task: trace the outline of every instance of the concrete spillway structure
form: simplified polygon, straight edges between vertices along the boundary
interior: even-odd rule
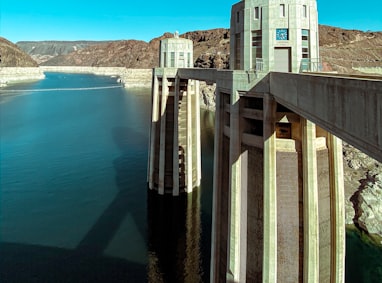
[[[189,66],[192,61],[192,40],[175,37],[167,39],[161,41],[160,62],[162,68],[156,68],[153,73],[152,104],[152,117],[149,154],[148,177],[149,189],[156,190],[161,194],[169,193],[176,196],[183,192],[192,192],[193,188],[200,186],[201,172],[200,125],[199,85],[199,81],[187,79],[180,79],[177,75],[177,67]]]
[[[317,9],[315,0],[281,0],[277,1],[250,0],[239,2],[232,7],[231,20],[231,61],[232,75],[230,80],[217,78],[216,103],[213,229],[212,242],[211,282],[344,282],[345,237],[344,214],[344,198],[342,158],[342,144],[339,139],[279,103],[266,86],[269,72],[294,72],[318,70],[318,36]]]

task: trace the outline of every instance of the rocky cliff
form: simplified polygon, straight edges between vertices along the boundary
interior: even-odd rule
[[[347,30],[329,26],[320,25],[319,28],[320,56],[323,62],[327,63],[334,71],[338,71],[340,73],[357,73],[356,69],[360,67],[382,67],[382,32],[365,32],[357,30]]]
[[[133,40],[126,40],[95,44],[79,50],[57,56],[41,64],[43,65],[50,66],[106,66],[136,68],[152,68],[158,66],[159,58],[159,48],[160,40],[174,36],[170,33],[164,33],[162,36],[155,38],[148,42]],[[212,29],[214,30],[197,31],[186,33],[180,36],[194,41],[194,57],[196,67],[216,68],[228,68],[229,56],[229,29]]]
[[[355,225],[368,233],[381,236],[382,238],[382,202],[381,204],[382,196],[382,179],[380,179],[382,176],[378,176],[378,174],[372,175],[368,172],[365,178],[360,180],[360,185],[358,189],[352,196],[349,200],[352,202],[353,206],[355,212],[353,220]]]
[[[109,43],[106,41],[21,41],[16,43],[17,46],[26,53],[30,55],[36,62],[40,64],[53,58],[60,55],[65,55],[75,51],[83,49],[92,45],[95,45],[103,43]]]
[[[4,38],[0,37],[0,52],[1,58],[0,67],[37,67],[38,65],[31,57],[16,46],[16,45],[9,41]]]
[[[374,67],[382,65],[382,32],[364,32],[356,30],[347,30],[323,25],[319,25],[320,40],[320,54],[321,58],[329,70],[337,71],[341,73],[354,73],[358,72],[353,68],[362,67]],[[149,42],[130,40],[92,44],[82,49],[77,50],[65,55],[65,53],[48,61],[43,65],[70,65],[93,66],[124,66],[130,68],[152,68],[158,66],[159,43],[161,39],[173,36],[169,33],[162,34],[162,36],[155,38]],[[192,40],[194,44],[194,66],[205,68],[221,68],[225,69],[229,68],[230,33],[229,29],[217,29],[188,32],[180,36]],[[36,46],[36,52],[41,48]]]
[[[26,80],[36,80],[44,78],[44,74],[39,68],[37,63],[27,54],[18,48],[16,45],[5,39],[0,37],[0,55],[1,59],[0,64],[0,87],[6,86],[8,83]]]
[[[159,44],[161,39],[173,36],[166,32],[163,36],[154,39],[149,42],[134,40],[123,40],[97,44],[89,46],[83,49],[77,50],[65,55],[59,55],[46,62],[42,63],[42,65],[51,66],[85,66],[108,67],[122,67],[143,69],[148,68],[154,68],[159,60]]]

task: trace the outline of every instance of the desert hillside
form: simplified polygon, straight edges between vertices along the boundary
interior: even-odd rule
[[[320,56],[323,62],[329,63],[333,70],[343,73],[355,72],[351,67],[382,67],[382,32],[364,32],[357,30],[346,30],[334,27],[321,25],[319,28]]]
[[[16,45],[4,38],[0,37],[0,52],[1,58],[0,67],[37,67],[38,65],[30,56],[23,51]]]
[[[160,40],[164,38],[172,37],[172,33],[164,33],[162,36],[155,38],[148,42],[133,40],[126,40],[95,44],[79,49],[68,54],[62,54],[42,63],[42,65],[65,66],[109,66],[135,68],[152,68],[158,65],[159,57],[159,48]],[[215,68],[228,68],[229,52],[229,29],[215,29],[211,30],[189,32],[180,36],[193,40],[194,44],[194,52],[195,66],[200,67]]]
[[[320,53],[322,61],[327,64],[330,70],[337,71],[341,73],[348,73],[355,72],[351,67],[371,67],[382,66],[382,32],[366,32],[355,30],[347,30],[328,26],[320,25]],[[166,33],[161,36],[153,39],[149,42],[130,40],[118,41],[102,43],[95,43],[83,48],[79,47],[69,54],[63,54],[45,62],[44,65],[69,65],[92,66],[125,66],[131,68],[151,68],[157,66],[158,62],[159,44],[161,39],[173,36],[169,33]],[[195,67],[213,68],[229,68],[229,56],[230,38],[229,29],[219,29],[188,32],[180,36],[194,41],[194,63]]]
[[[39,64],[60,55],[65,55],[78,50],[83,49],[89,46],[104,43],[109,43],[105,41],[21,41],[16,43],[19,48],[28,54]]]

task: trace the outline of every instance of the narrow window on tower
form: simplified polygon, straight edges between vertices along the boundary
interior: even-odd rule
[[[239,33],[235,35],[235,68],[236,70],[240,70],[241,68],[241,34]]]
[[[254,19],[257,20],[260,18],[260,14],[259,7],[255,7],[254,10]]]
[[[303,13],[302,11],[303,15],[303,18],[307,18],[307,6],[305,5],[303,5]]]
[[[170,67],[175,67],[175,52],[171,52],[170,55],[171,55],[170,60],[171,60],[170,65]]]
[[[187,66],[190,67],[191,67],[191,53],[186,54],[188,55],[187,58]]]
[[[240,21],[240,13],[239,10],[236,14],[236,20],[238,24]]]
[[[252,34],[252,67],[256,70],[262,70],[262,31],[260,30],[256,31],[253,31]]]
[[[280,17],[285,17],[285,4],[280,4]]]
[[[309,45],[309,30],[303,29],[302,32],[302,58],[306,59],[309,58],[310,58]]]

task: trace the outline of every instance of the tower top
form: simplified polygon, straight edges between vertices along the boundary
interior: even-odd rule
[[[318,63],[319,59],[318,34],[318,25],[317,0],[242,0],[232,6],[230,31],[231,35],[230,58],[230,65],[231,69],[240,70],[252,70],[265,73],[270,71],[287,72],[299,72],[303,69],[310,68],[313,62]]]

